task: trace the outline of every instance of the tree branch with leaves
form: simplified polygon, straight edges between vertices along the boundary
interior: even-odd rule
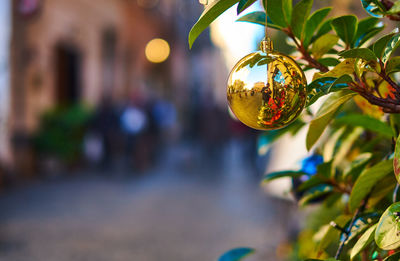
[[[400,1],[384,0],[356,0],[371,17],[360,19],[353,15],[334,17],[329,16],[332,6],[313,11],[313,0],[301,0],[294,6],[291,0],[273,0],[263,1],[268,13],[261,11],[242,14],[249,6],[255,4],[256,0],[215,0],[207,6],[189,34],[190,48],[200,33],[223,12],[237,4],[238,21],[266,26],[266,20],[269,28],[283,32],[294,44],[296,51],[292,54],[303,70],[314,70],[312,81],[307,86],[308,95],[307,108],[324,97],[319,109],[314,113],[308,108],[303,116],[287,127],[273,132],[262,133],[271,143],[284,135],[295,135],[303,128],[308,128],[305,144],[311,155],[303,161],[309,163],[311,158],[319,157],[322,162],[314,162],[315,171],[310,171],[306,168],[270,173],[265,176],[263,182],[269,182],[278,178],[289,177],[295,181],[292,191],[301,206],[315,205],[319,206],[307,220],[310,221],[299,234],[299,238],[294,244],[291,260],[400,260],[400,202],[396,202],[400,178],[400,115],[400,85],[396,76],[400,71],[400,57],[396,55],[396,50],[400,44],[400,34],[397,29],[387,34],[382,34],[385,25],[383,17],[395,21],[400,20]],[[240,260],[252,251],[247,249],[239,253],[246,255],[230,255],[230,259],[226,259],[227,255],[221,260]],[[301,235],[312,235],[311,239]]]

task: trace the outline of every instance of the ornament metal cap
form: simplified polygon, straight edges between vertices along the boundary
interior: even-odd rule
[[[273,50],[273,44],[270,38],[269,37],[265,37],[260,43],[260,48],[262,52],[267,53],[272,52]]]

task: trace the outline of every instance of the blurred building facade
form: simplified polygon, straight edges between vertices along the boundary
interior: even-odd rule
[[[215,100],[224,100],[213,94],[215,86],[225,81],[225,73],[221,54],[213,47],[207,34],[203,34],[196,43],[193,50],[189,51],[187,44],[187,34],[202,10],[202,5],[184,0],[17,0],[11,2],[11,12],[10,89],[10,103],[7,120],[7,135],[9,142],[6,147],[7,156],[0,160],[9,167],[23,173],[32,172],[35,159],[30,138],[39,127],[41,114],[56,106],[82,103],[94,108],[104,99],[120,104],[133,95],[147,93],[173,101],[183,114],[179,117],[190,121],[196,106]],[[153,38],[163,38],[171,45],[171,54],[165,62],[158,64],[151,63],[145,58],[145,45]]]

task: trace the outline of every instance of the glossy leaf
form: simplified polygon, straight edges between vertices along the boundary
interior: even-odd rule
[[[394,35],[393,33],[384,36],[379,39],[373,44],[372,48],[376,56],[380,59],[382,58],[384,51],[388,43],[393,36]]]
[[[257,1],[258,0],[240,0],[237,8],[237,13],[238,15],[249,7]]]
[[[376,35],[382,31],[385,27],[386,26],[382,26],[373,29],[360,38],[356,39],[356,41],[355,46],[360,47],[363,45]]]
[[[386,13],[386,9],[385,8],[379,1],[380,0],[361,0],[363,8],[372,16],[380,18]]]
[[[329,67],[331,66],[335,66],[339,64],[341,62],[338,59],[330,57],[326,57],[328,58],[321,58],[317,61],[320,63],[325,66]]]
[[[393,204],[388,208],[386,210],[382,215],[378,223],[375,233],[375,242],[381,249],[386,250],[391,250],[400,247],[400,224],[399,220],[400,210],[400,203],[398,202]]]
[[[360,175],[356,181],[352,190],[349,200],[349,206],[351,211],[354,211],[360,204],[364,198],[365,198],[375,185],[380,180],[393,171],[393,160],[386,160],[382,161],[368,169],[365,169]]]
[[[272,180],[284,177],[298,178],[306,174],[300,171],[279,171],[277,172],[273,172],[265,175],[263,180],[264,182],[268,182]]]
[[[260,11],[256,11],[245,15],[238,19],[237,21],[254,23],[257,24],[265,26],[265,12]],[[268,26],[269,28],[273,28],[278,30],[282,30],[282,27],[279,26],[273,23],[268,16]]]
[[[282,7],[286,23],[288,24],[286,25],[290,25],[292,17],[292,11],[293,5],[292,0],[282,0]]]
[[[392,138],[394,134],[393,131],[391,127],[385,123],[377,119],[367,115],[361,114],[347,114],[342,117],[338,118],[335,122],[335,123],[339,124],[364,127],[362,128],[373,131],[382,135],[388,138]]]
[[[242,260],[246,257],[255,252],[254,249],[250,248],[236,248],[227,252],[221,256],[218,260],[219,261],[238,261]]]
[[[370,225],[370,224],[374,224],[378,222],[380,217],[380,215],[375,212],[370,212],[372,213],[363,213],[359,214],[357,218],[355,220],[353,226],[352,226],[345,242],[345,244],[349,243],[351,241],[355,238],[359,236],[367,230]],[[345,228],[349,229],[351,224],[350,220],[345,226]],[[346,235],[341,234],[343,240],[345,236]]]
[[[206,7],[206,8],[203,12],[198,20],[192,28],[189,34],[188,41],[190,49],[191,48],[194,42],[200,34],[202,32],[220,15],[228,9],[237,3],[240,0],[216,0]]]
[[[333,187],[332,186],[324,185],[318,185],[309,190],[301,199],[299,202],[300,205],[303,206],[310,202],[311,201],[321,198],[321,196],[324,196],[331,193],[333,191]]]
[[[333,19],[331,24],[333,28],[336,32],[340,39],[342,39],[347,45],[352,46],[353,40],[355,38],[357,27],[357,17],[353,15],[345,15],[347,16],[343,16]]]
[[[367,17],[367,18],[360,20],[358,23],[357,29],[355,37],[355,45],[358,46],[362,39],[370,32],[375,29],[378,24],[380,20],[378,18],[372,17]]]
[[[373,243],[375,230],[377,226],[377,224],[371,226],[359,239],[353,247],[350,255],[351,261],[356,256],[372,242]]]
[[[315,73],[313,79],[314,80],[324,77],[334,77],[338,78],[344,75],[352,74],[353,73],[355,69],[354,70],[355,59],[353,58],[348,58],[336,66],[331,70],[329,72],[323,73]]]
[[[326,77],[320,78],[314,81],[309,85],[307,86],[308,94],[308,99],[307,106],[311,105],[321,97],[330,93],[330,92],[334,92],[342,90],[348,87],[347,83],[352,81],[351,77],[347,75],[342,76],[338,78],[332,77]]]
[[[309,151],[314,144],[315,144],[329,123],[333,118],[335,114],[339,109],[341,105],[342,105],[356,95],[353,91],[340,91],[330,95],[327,99],[322,105],[311,122],[309,128],[306,139],[306,146]]]
[[[395,35],[389,40],[389,41],[386,46],[383,52],[382,58],[382,62],[385,63],[387,62],[391,55],[398,47],[400,43],[400,33]]]
[[[267,9],[268,15],[271,19],[273,23],[281,27],[287,27],[289,23],[286,21],[283,9],[283,5],[284,1],[280,0],[268,0],[267,3]]]
[[[332,30],[331,21],[332,23],[333,18],[331,18],[322,23],[315,36],[315,38],[313,37],[314,40],[317,39],[323,35],[327,34],[328,33]]]
[[[305,25],[306,20],[308,17],[310,13],[313,4],[313,0],[302,0],[296,4],[293,9],[292,15],[291,24],[292,31],[295,36],[300,39],[301,37],[302,32]]]
[[[316,40],[313,44],[311,50],[311,52],[314,56],[317,59],[321,57],[335,46],[339,39],[337,36],[330,34],[325,34]]]
[[[387,74],[391,74],[391,73],[400,71],[400,57],[396,56],[397,57],[391,57],[393,58],[389,59],[386,65],[386,72]]]
[[[397,138],[395,148],[393,163],[393,167],[395,176],[399,184],[400,182],[400,134]]]
[[[352,49],[340,52],[338,55],[344,58],[360,58],[367,61],[376,61],[377,59],[377,58],[374,53],[370,49],[366,48],[355,48],[357,49]]]
[[[331,10],[332,8],[330,7],[326,7],[328,8],[323,8],[316,11],[307,19],[302,35],[303,44],[306,48],[308,46],[315,31]]]
[[[311,92],[314,90],[327,90],[334,82],[337,78],[335,77],[322,77],[318,79],[317,79],[310,83],[307,87],[307,92]]]

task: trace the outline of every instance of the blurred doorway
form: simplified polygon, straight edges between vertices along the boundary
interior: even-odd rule
[[[81,83],[81,55],[79,51],[75,48],[71,46],[63,45],[58,45],[56,48],[56,68],[55,66],[56,74],[56,104],[72,104],[78,102],[80,97]]]

